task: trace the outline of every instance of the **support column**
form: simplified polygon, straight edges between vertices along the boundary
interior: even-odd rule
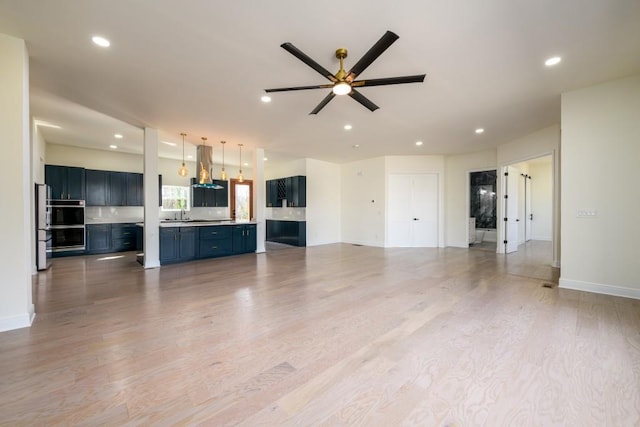
[[[143,240],[144,238],[144,269],[160,267],[159,256],[159,208],[158,161],[158,146],[159,138],[157,129],[145,128],[144,133],[144,231]]]
[[[253,189],[254,191],[253,204],[254,219],[257,223],[257,246],[256,253],[261,253],[265,252],[266,226],[265,213],[266,215],[266,191],[264,173],[264,149],[260,148],[256,148],[253,160]]]
[[[29,327],[35,315],[32,299],[31,268],[31,251],[35,233],[31,228],[31,212],[34,207],[34,190],[31,185],[30,151],[29,84],[28,54],[24,40],[0,34],[0,98],[0,131],[4,161],[0,173],[0,182],[2,182],[1,199],[9,204],[0,213],[0,234],[3,240],[0,250],[0,331]]]

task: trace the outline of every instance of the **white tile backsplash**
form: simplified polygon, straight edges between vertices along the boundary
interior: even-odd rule
[[[302,221],[306,221],[306,208],[266,208],[265,215],[265,219],[279,220]]]
[[[144,211],[144,207],[134,206],[87,206],[85,209],[85,223],[89,224],[102,223],[120,223],[139,222],[143,221]]]

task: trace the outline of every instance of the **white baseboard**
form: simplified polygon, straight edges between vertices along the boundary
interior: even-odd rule
[[[561,264],[559,260],[554,260],[551,265],[556,268],[561,268]]]
[[[559,280],[559,288],[577,290],[601,294],[637,299],[640,299],[640,289],[622,287],[611,285],[601,284],[581,281],[561,278]]]
[[[35,317],[35,313],[25,313],[20,315],[8,317],[0,318],[0,332],[3,332],[11,330],[24,328],[26,327],[30,327]]]

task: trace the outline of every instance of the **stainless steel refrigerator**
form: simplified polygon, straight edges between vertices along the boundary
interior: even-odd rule
[[[51,194],[50,186],[43,184],[35,184],[35,200],[36,212],[35,217],[36,221],[36,260],[37,270],[44,270],[49,267],[52,250],[51,217],[51,208],[49,202]]]

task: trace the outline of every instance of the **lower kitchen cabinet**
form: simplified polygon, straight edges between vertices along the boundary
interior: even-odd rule
[[[160,229],[160,260],[161,264],[165,264],[169,263],[187,261],[195,258],[196,248],[196,231],[194,227],[164,227]]]
[[[106,224],[88,224],[85,226],[86,232],[86,254],[97,254],[104,253],[128,251],[136,249],[137,238],[136,233],[135,224],[131,223],[108,223]]]
[[[255,252],[257,247],[256,232],[257,228],[255,224],[246,224],[242,225],[237,225],[231,226],[232,228],[233,253],[236,254],[252,252]]]
[[[86,236],[86,253],[91,254],[106,253],[110,251],[111,246],[110,244],[111,224],[89,224],[85,226]]]
[[[233,250],[232,243],[232,235],[230,227],[226,226],[207,226],[198,228],[199,237],[198,246],[198,258],[206,258],[224,256],[232,254]]]
[[[270,220],[266,220],[266,240],[268,241],[286,244],[296,246],[306,246],[306,222],[302,221]]]

